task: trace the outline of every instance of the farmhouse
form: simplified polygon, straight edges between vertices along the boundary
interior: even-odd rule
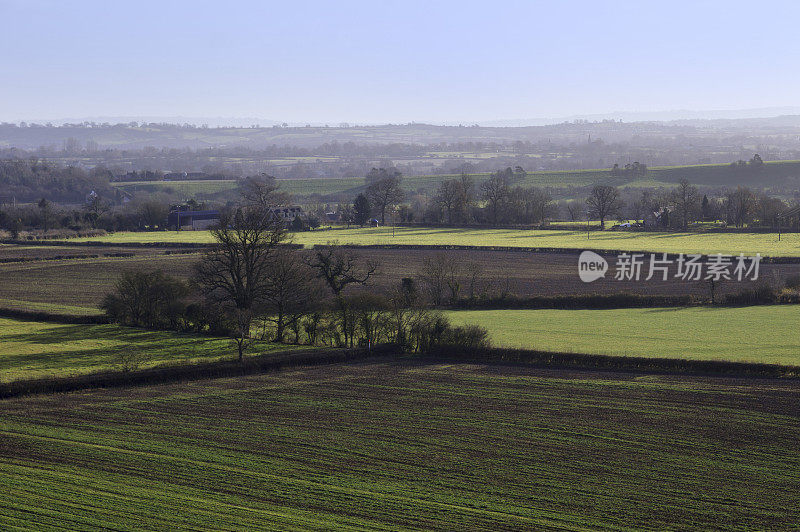
[[[305,216],[303,209],[299,206],[271,207],[268,212],[273,219],[283,220],[288,223],[292,222],[296,218]]]
[[[176,230],[203,230],[215,225],[219,224],[220,218],[219,210],[190,210],[174,209],[169,213],[168,220],[168,228]]]

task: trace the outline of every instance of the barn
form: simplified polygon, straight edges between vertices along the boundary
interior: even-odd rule
[[[168,219],[168,228],[175,230],[203,230],[219,224],[220,218],[219,210],[174,210],[170,212]]]

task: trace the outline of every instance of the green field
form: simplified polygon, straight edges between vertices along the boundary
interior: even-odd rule
[[[499,346],[562,352],[706,360],[719,360],[793,365],[800,366],[800,330],[797,326],[800,316],[800,308],[794,305],[722,308],[705,307],[596,310],[519,310],[455,311],[447,313],[454,323],[475,323],[487,328],[494,344]]]
[[[116,182],[111,184],[132,194],[163,192],[173,191],[187,197],[216,194],[237,189],[239,181],[233,180],[186,180],[184,181],[151,181],[129,182]],[[281,190],[297,196],[305,196],[313,194],[325,195],[344,192],[361,188],[365,188],[363,178],[334,178],[330,179],[279,179]]]
[[[195,196],[199,194],[212,194],[237,188],[237,181],[233,180],[186,180],[184,181],[145,181],[113,182],[112,185],[133,194],[142,193],[166,192],[170,190],[188,196]]]
[[[48,323],[0,318],[0,381],[5,382],[35,378],[83,374],[106,370],[120,370],[124,360],[134,360],[137,366],[142,368],[168,364],[208,361],[235,358],[235,348],[229,339],[162,331],[155,331],[110,325],[79,325]],[[287,345],[258,342],[253,348],[254,352],[292,349]]]
[[[626,250],[680,253],[717,253],[753,255],[759,253],[763,256],[800,256],[800,233],[783,234],[779,242],[777,234],[759,233],[664,233],[660,232],[592,231],[587,239],[586,231],[502,229],[434,228],[382,227],[321,230],[292,234],[293,241],[307,245],[322,244],[335,241],[341,244],[380,245],[398,244],[409,245],[438,245],[491,246]],[[125,232],[110,234],[106,236],[77,239],[72,241],[94,241],[116,243],[159,242],[176,243],[182,242],[213,243],[213,238],[208,231],[164,232]]]
[[[646,177],[612,177],[609,169],[596,169],[528,172],[525,177],[514,181],[512,185],[528,187],[534,186],[563,188],[568,187],[586,187],[598,184],[604,184],[628,188],[648,188],[673,187],[680,179],[685,178],[697,185],[726,185],[741,184],[742,176],[732,172],[727,164],[649,167]],[[188,197],[206,194],[213,194],[237,188],[237,180],[223,180],[148,181],[126,182],[116,182],[111,184],[134,194],[138,192],[157,192],[171,189]],[[298,197],[305,197],[315,194],[322,196],[345,194],[354,196],[366,188],[363,176],[342,178],[319,178],[279,179],[282,189]],[[760,176],[750,176],[750,178],[773,183],[800,175],[800,161],[769,161],[765,165]],[[445,179],[460,178],[456,173],[435,175],[412,175],[403,177],[402,187],[411,194],[421,190],[432,194]],[[470,174],[477,186],[489,177],[490,173]],[[287,162],[292,163],[304,158],[288,158]],[[308,160],[324,159],[312,157]]]
[[[459,529],[463,530],[558,529],[789,529],[800,521],[799,392],[792,383],[562,372],[452,364],[379,362],[311,368],[255,377],[11,399],[0,402],[0,529],[139,530]]]
[[[12,299],[0,298],[0,308],[28,312],[38,312],[58,315],[73,316],[90,316],[102,314],[98,307],[69,305],[58,303],[30,301]],[[41,293],[40,297],[47,298],[47,295]],[[54,299],[54,294],[50,294],[49,299]],[[22,294],[24,298],[28,294]]]

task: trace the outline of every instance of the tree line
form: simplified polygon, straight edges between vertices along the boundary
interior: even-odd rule
[[[480,327],[454,327],[444,316],[431,310],[418,295],[414,279],[406,279],[387,296],[368,290],[357,291],[352,288],[367,286],[378,272],[378,265],[338,246],[324,246],[304,255],[296,246],[289,245],[286,224],[270,215],[264,205],[270,205],[280,192],[273,190],[264,195],[244,196],[242,204],[224,215],[220,224],[211,230],[216,243],[193,268],[189,283],[158,272],[135,272],[123,274],[114,291],[105,297],[102,307],[111,318],[120,323],[144,327],[188,330],[230,336],[235,343],[239,359],[258,337],[272,341],[330,345],[349,348],[387,342],[412,351],[426,352],[446,344],[460,345],[468,348],[488,345],[487,332]]]

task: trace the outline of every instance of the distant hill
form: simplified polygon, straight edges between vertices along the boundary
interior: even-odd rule
[[[254,148],[275,145],[305,147],[316,147],[326,143],[388,144],[395,143],[422,144],[480,142],[510,145],[516,142],[548,143],[583,142],[600,139],[607,143],[629,142],[647,146],[655,142],[686,138],[685,142],[695,147],[698,139],[750,139],[756,144],[761,141],[768,144],[779,135],[800,135],[800,114],[764,118],[706,119],[690,118],[669,122],[647,121],[630,122],[581,120],[547,125],[508,127],[464,126],[443,126],[420,124],[360,126],[340,125],[297,127],[274,125],[268,128],[259,122],[261,127],[204,127],[164,123],[134,122],[111,124],[85,122],[80,124],[45,125],[25,123],[25,127],[7,123],[0,124],[0,147],[27,149],[36,149],[43,146],[60,149],[71,139],[84,145],[92,143],[104,148],[139,149],[149,146],[160,148],[194,148],[244,146]]]

